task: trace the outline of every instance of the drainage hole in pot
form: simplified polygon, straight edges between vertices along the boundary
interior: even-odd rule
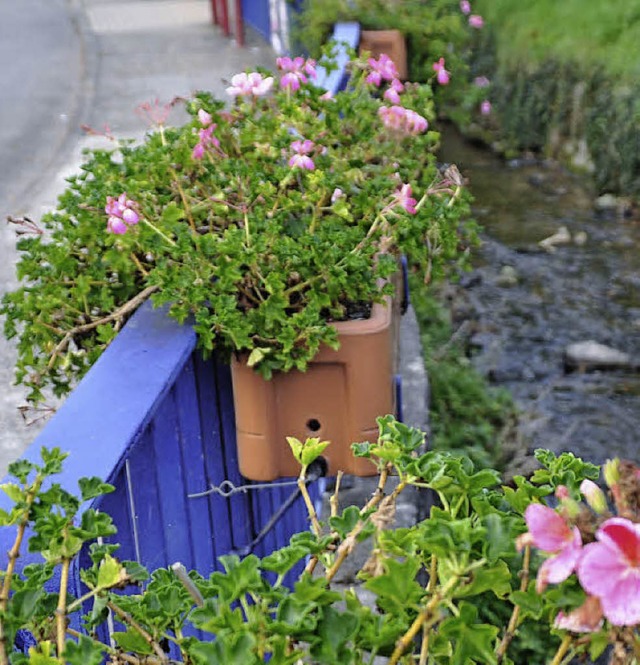
[[[317,432],[321,429],[321,424],[317,419],[313,418],[307,421],[306,426],[307,429],[312,432]]]

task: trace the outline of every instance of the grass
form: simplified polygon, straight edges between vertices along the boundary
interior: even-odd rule
[[[632,82],[640,76],[640,60],[637,56],[640,42],[640,0],[526,0],[474,0],[472,4],[474,11],[483,15],[488,25],[494,28],[497,39],[498,58],[500,65],[529,64],[539,63],[549,58],[578,62],[588,69],[603,67],[610,76],[619,77],[624,82]]]

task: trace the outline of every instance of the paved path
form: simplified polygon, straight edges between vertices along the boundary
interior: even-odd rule
[[[198,89],[208,89],[221,96],[225,86],[223,80],[255,64],[271,66],[275,58],[269,46],[257,42],[240,49],[211,24],[209,0],[0,0],[0,216],[28,214],[36,218],[53,206],[64,185],[64,178],[78,170],[82,149],[97,145],[100,140],[86,135],[80,127],[84,124],[101,130],[106,124],[117,137],[142,137],[147,126],[134,110],[140,103],[154,100],[167,101],[178,95],[186,96]],[[13,386],[14,345],[0,337],[0,462],[0,472],[17,456],[36,435],[40,425],[25,426],[17,407],[24,402],[24,390]],[[0,223],[0,293],[15,287],[15,239],[10,229]],[[170,121],[181,122],[178,113]]]

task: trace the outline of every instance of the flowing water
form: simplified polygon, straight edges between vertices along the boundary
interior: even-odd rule
[[[615,455],[640,462],[640,301],[640,220],[611,211],[605,214],[594,209],[594,198],[582,179],[560,169],[557,165],[533,162],[506,163],[488,151],[464,141],[453,131],[445,132],[443,160],[456,163],[468,181],[475,198],[473,214],[483,228],[483,246],[477,250],[473,272],[464,275],[452,301],[456,325],[466,327],[474,364],[494,383],[510,390],[523,412],[521,429],[528,452],[541,446],[557,452],[568,450],[598,464]],[[610,371],[572,372],[565,368],[564,355],[568,344],[592,340],[629,354],[636,367]],[[572,240],[547,251],[537,243],[559,231],[564,226]]]

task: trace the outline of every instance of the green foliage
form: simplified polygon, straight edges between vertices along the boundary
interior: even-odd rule
[[[478,112],[479,103],[486,97],[486,92],[471,83],[476,74],[473,59],[473,52],[477,37],[475,30],[468,25],[467,17],[460,11],[459,0],[395,0],[391,2],[384,0],[305,0],[301,12],[294,17],[294,42],[303,50],[317,56],[321,51],[321,47],[330,35],[334,24],[341,21],[357,21],[363,30],[399,30],[406,40],[408,73],[411,80],[433,84],[439,111],[460,123],[467,124]],[[441,57],[445,58],[446,68],[451,74],[450,84],[440,87],[435,81],[433,66]]]
[[[637,197],[640,192],[640,161],[638,147],[640,128],[638,105],[640,90],[637,85],[639,66],[636,58],[631,57],[640,35],[640,3],[636,0],[616,0],[608,3],[546,0],[524,3],[517,0],[478,0],[475,8],[486,16],[487,29],[475,46],[474,59],[492,78],[491,96],[495,113],[492,121],[485,126],[484,138],[509,155],[531,150],[562,159],[577,169],[592,174],[598,193],[609,192]]]
[[[532,502],[549,497],[557,486],[568,481],[573,488],[585,477],[593,478],[597,469],[568,454],[537,453],[544,468],[529,480],[517,478],[517,490],[501,488],[498,472],[477,468],[468,457],[438,450],[423,452],[424,434],[387,416],[379,419],[380,436],[376,442],[355,446],[359,455],[371,457],[381,471],[380,488],[362,510],[350,505],[313,531],[296,534],[288,545],[262,559],[253,555],[220,557],[221,569],[204,577],[193,571],[185,581],[172,570],[158,569],[140,586],[147,573],[137,564],[119,561],[114,555],[117,546],[97,543],[111,529],[108,517],[98,524],[91,509],[79,516],[81,501],[54,484],[43,490],[42,482],[60,469],[60,451],[42,452],[47,461],[40,465],[18,463],[12,467],[16,475],[12,528],[18,531],[17,544],[2,575],[4,590],[0,600],[0,658],[21,628],[31,631],[38,643],[26,654],[11,654],[11,663],[23,665],[96,665],[106,659],[136,664],[169,662],[168,643],[179,653],[183,663],[260,665],[266,659],[278,665],[371,663],[375,656],[386,656],[390,663],[412,662],[412,653],[422,648],[430,665],[510,664],[542,651],[536,639],[546,639],[547,653],[559,641],[549,630],[558,608],[576,608],[585,595],[572,579],[539,595],[528,580],[530,573],[514,543],[526,529],[522,511]],[[431,490],[439,498],[428,519],[402,530],[384,528],[385,516],[399,493],[410,486]],[[374,558],[359,572],[364,587],[375,599],[375,611],[354,592],[331,589],[334,574],[359,541],[374,539]],[[89,592],[77,600],[67,595],[64,577],[81,546],[90,552],[90,563],[79,572]],[[31,528],[30,549],[41,552],[47,562],[27,566],[18,577],[13,571],[24,529]],[[604,646],[599,633],[572,642],[572,653],[598,653]],[[117,619],[110,644],[100,642],[96,628],[107,620],[107,610]],[[282,584],[283,577],[305,557],[311,557],[305,571],[290,589]],[[96,496],[112,488],[93,479],[82,479],[80,489]],[[385,478],[392,469],[399,478],[394,490],[384,499]],[[70,618],[86,632],[66,634]],[[422,647],[413,643],[417,629],[424,629]],[[195,627],[208,636],[204,640],[191,636]],[[277,573],[276,582],[269,582],[265,573]],[[43,522],[45,512],[57,517]],[[510,618],[514,628],[505,633]]]
[[[81,173],[70,178],[56,210],[42,218],[43,227],[30,236],[24,220],[20,229],[19,288],[5,295],[1,307],[7,337],[18,336],[17,380],[31,388],[30,398],[39,400],[46,385],[60,395],[93,363],[138,305],[151,294],[155,305],[167,305],[169,314],[180,322],[191,320],[204,352],[244,353],[253,367],[267,378],[275,371],[303,370],[322,345],[337,346],[336,332],[331,322],[349,318],[350,308],[380,302],[394,291],[388,279],[397,269],[397,256],[407,254],[413,269],[437,278],[460,259],[460,215],[466,211],[466,198],[459,185],[438,170],[434,154],[439,137],[434,131],[389,130],[377,112],[385,103],[376,87],[365,82],[368,64],[352,62],[350,88],[327,100],[310,82],[293,91],[274,84],[274,92],[264,96],[238,96],[230,109],[204,92],[185,102],[192,119],[180,128],[157,125],[139,145],[115,142],[112,150],[88,151]],[[408,84],[402,95],[403,106],[432,121],[435,114],[431,87]],[[119,223],[118,232],[108,233],[105,203],[126,193],[123,199],[138,221],[127,224],[112,215],[108,224]],[[407,211],[399,195],[402,184],[410,184],[419,203],[415,215]],[[314,169],[299,168],[290,160],[308,150]],[[295,141],[311,144],[296,154]]]

